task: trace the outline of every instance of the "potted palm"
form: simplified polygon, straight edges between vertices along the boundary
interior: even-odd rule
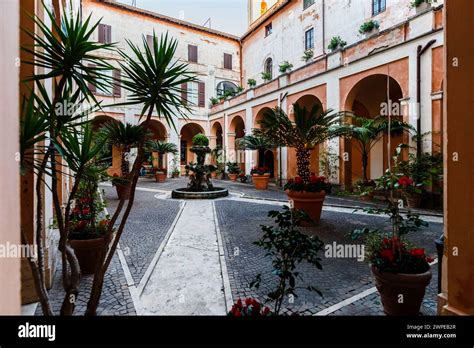
[[[322,111],[320,105],[316,105],[309,111],[296,103],[293,105],[295,121],[293,122],[283,110],[278,107],[265,113],[259,123],[261,128],[255,131],[257,135],[265,136],[277,145],[291,147],[296,149],[297,165],[297,177],[289,180],[285,187],[287,194],[295,209],[304,210],[315,223],[319,222],[322,207],[329,184],[325,177],[318,177],[310,173],[310,154],[317,146],[327,140],[340,135],[339,114],[331,114],[331,110]]]
[[[268,186],[269,179],[271,174],[265,163],[265,155],[267,151],[271,151],[271,149],[275,147],[270,139],[267,137],[257,135],[247,135],[239,139],[238,145],[241,150],[254,150],[258,151],[259,165],[251,170],[252,179],[256,189],[262,190],[266,190]]]
[[[166,180],[167,173],[166,169],[163,164],[163,156],[166,154],[172,154],[176,155],[178,152],[177,146],[173,143],[169,143],[157,140],[151,140],[147,142],[146,147],[148,151],[158,153],[158,168],[156,168],[154,174],[156,182],[165,182]]]
[[[239,164],[235,162],[229,162],[225,165],[227,165],[227,169],[229,178],[231,181],[237,181],[238,175],[240,174],[241,170]]]
[[[130,173],[130,153],[132,148],[136,148],[139,144],[142,138],[148,134],[144,130],[144,128],[139,125],[133,125],[128,123],[124,124],[120,122],[106,122],[102,128],[99,136],[104,138],[107,143],[118,148],[121,152],[121,175],[115,175],[111,182],[116,188],[119,199],[123,197],[127,199],[129,197],[130,183],[127,179]]]

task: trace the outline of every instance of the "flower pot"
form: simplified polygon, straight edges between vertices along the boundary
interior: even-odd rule
[[[128,185],[116,184],[115,187],[116,187],[117,195],[120,201],[123,197],[125,199],[129,199],[130,193],[130,186]]]
[[[237,180],[238,176],[238,174],[233,174],[229,173],[228,175],[230,180],[234,182]]]
[[[408,208],[418,208],[421,206],[422,196],[421,194],[415,193],[405,193],[404,196],[406,200]]]
[[[295,191],[287,190],[287,194],[292,204],[294,209],[302,210],[306,212],[315,224],[319,223],[323,204],[326,195],[325,191],[317,192]]]
[[[215,179],[217,176],[217,172],[213,171],[215,172],[211,172],[211,178]]]
[[[155,176],[155,181],[161,183],[165,182],[166,180],[166,174],[163,172],[157,172],[153,175]]]
[[[421,274],[409,274],[382,272],[378,271],[377,267],[371,266],[375,281],[376,287],[380,294],[384,311],[387,315],[396,316],[418,316],[422,301],[425,294],[425,290],[429,283],[432,277],[431,269]]]
[[[99,264],[101,256],[102,256],[106,246],[107,242],[105,238],[96,238],[98,239],[80,240],[70,240],[69,242],[71,246],[74,251],[79,263],[82,275],[89,275],[94,274]]]
[[[423,2],[418,6],[416,8],[416,14],[418,14],[426,11],[432,7],[430,3],[424,2]]]
[[[252,177],[253,182],[256,190],[267,190],[268,188],[268,184],[270,177],[270,175],[265,174],[263,175],[253,174]]]

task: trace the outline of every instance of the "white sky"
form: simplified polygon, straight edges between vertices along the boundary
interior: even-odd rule
[[[185,20],[202,26],[210,16],[211,19],[211,28],[239,36],[246,31],[248,22],[247,5],[247,0],[136,0],[137,7],[156,12],[169,16]],[[132,5],[132,0],[117,0],[128,5]]]

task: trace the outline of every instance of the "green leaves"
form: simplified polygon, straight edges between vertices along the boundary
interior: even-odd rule
[[[150,140],[145,145],[147,150],[153,152],[157,152],[160,154],[165,154],[169,153],[176,154],[178,153],[178,149],[176,144],[172,143],[167,143],[162,141],[156,140]]]
[[[143,136],[147,136],[147,131],[140,125],[133,125],[128,123],[124,123],[112,121],[104,124],[102,128],[98,137],[102,139],[107,143],[111,145],[115,146],[121,149],[127,149],[138,146],[139,143]]]
[[[237,144],[240,150],[269,150],[274,148],[275,146],[274,145],[268,137],[260,135],[247,135],[242,138],[237,139]]]

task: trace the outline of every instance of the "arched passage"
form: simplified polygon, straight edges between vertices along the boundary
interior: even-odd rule
[[[223,128],[220,122],[219,121],[215,121],[212,125],[211,127],[210,146],[213,151],[212,150],[211,156],[211,160],[214,165],[218,165],[218,158],[221,158],[223,146]],[[221,169],[223,168],[218,168]]]
[[[403,92],[401,87],[397,81],[393,78],[383,74],[375,74],[366,77],[357,82],[350,90],[346,98],[344,105],[345,110],[351,111],[358,116],[369,118],[373,118],[385,114],[389,111],[392,119],[398,118],[399,120],[403,120],[402,108],[400,101],[403,97]],[[380,141],[373,146],[370,152],[367,171],[369,179],[380,177],[388,166],[388,161],[399,144],[407,141],[406,136],[402,135],[393,135],[390,142],[391,146],[390,153],[387,153],[388,136],[386,133]],[[345,184],[350,186],[357,181],[361,180],[362,176],[362,154],[360,148],[355,140],[344,140],[344,148],[350,160],[344,163],[344,172]]]
[[[167,172],[168,154],[161,154],[154,152],[145,152],[145,158],[144,165],[147,174],[153,174],[153,168],[163,167],[165,173]],[[150,139],[165,142],[168,140],[168,133],[166,128],[164,124],[157,120],[150,120],[148,128]]]
[[[112,145],[106,144],[103,149],[99,153],[96,159],[108,167],[107,173],[112,176],[115,174],[120,175],[121,173],[121,153],[119,149]],[[112,117],[105,115],[100,115],[93,118],[91,122],[91,127],[94,132],[99,132],[103,126],[107,123],[112,122],[120,122]]]
[[[180,135],[180,155],[181,173],[185,173],[184,166],[189,163],[196,161],[195,154],[190,151],[192,144],[192,140],[194,136],[200,133],[205,134],[204,130],[199,124],[195,123],[187,123],[181,128]]]
[[[228,156],[229,160],[237,162],[240,166],[241,170],[245,172],[245,151],[239,150],[236,144],[239,139],[245,136],[245,124],[244,120],[241,115],[237,115],[232,118],[229,126],[228,139],[228,146],[229,152]]]
[[[271,174],[271,178],[277,177],[279,173],[278,174],[277,152],[275,147],[274,149],[255,151],[253,157],[253,163],[256,163],[258,167],[264,166],[268,168]],[[260,126],[259,122],[266,113],[272,110],[270,107],[264,106],[266,107],[261,108],[254,117],[254,128],[259,130]]]

